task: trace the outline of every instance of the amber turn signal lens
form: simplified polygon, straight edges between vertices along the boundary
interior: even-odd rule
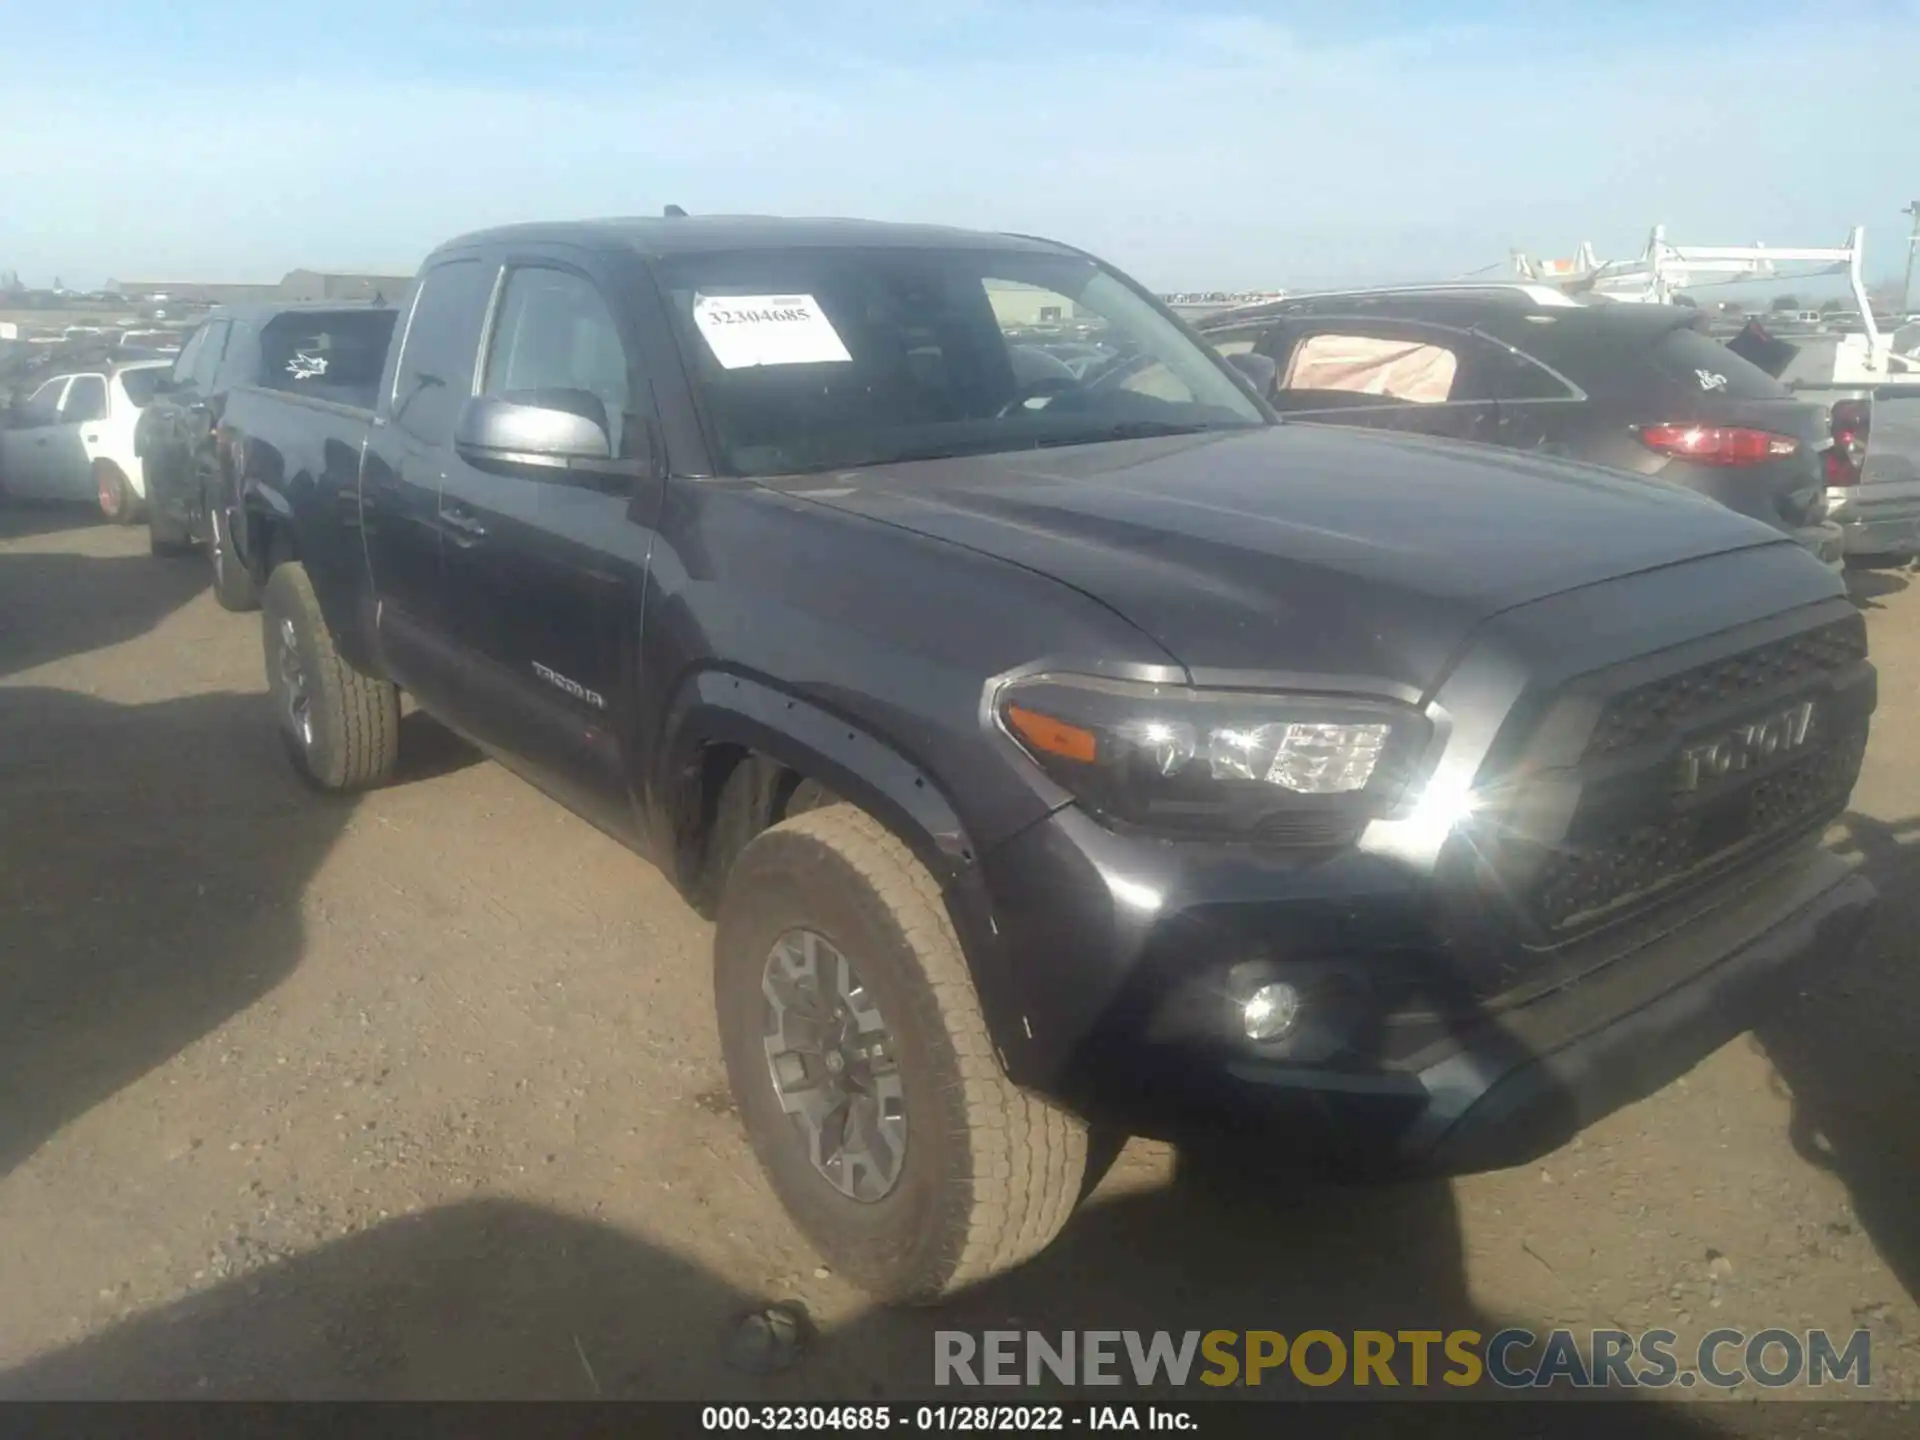
[[[1010,705],[1005,712],[1008,725],[1025,741],[1036,749],[1073,761],[1090,764],[1096,760],[1096,737],[1092,732],[1018,705]]]

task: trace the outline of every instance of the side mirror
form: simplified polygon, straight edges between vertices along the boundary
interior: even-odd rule
[[[1277,375],[1277,364],[1272,358],[1250,352],[1232,354],[1227,357],[1228,363],[1241,372],[1253,385],[1256,391],[1265,399],[1272,395]]]
[[[467,462],[483,469],[533,469],[564,472],[575,468],[603,474],[616,468],[604,406],[596,396],[581,390],[557,389],[513,393],[509,395],[475,397],[464,408],[455,430],[454,449]]]

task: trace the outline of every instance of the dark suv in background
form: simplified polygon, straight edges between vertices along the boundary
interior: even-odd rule
[[[1223,354],[1265,357],[1274,367],[1269,400],[1287,418],[1407,431],[1583,460],[1680,485],[1787,532],[1836,569],[1843,561],[1842,532],[1827,519],[1825,453],[1835,443],[1827,407],[1799,400],[1787,387],[1703,332],[1704,316],[1689,307],[1577,301],[1545,286],[1445,286],[1305,295],[1206,317],[1199,328]]]

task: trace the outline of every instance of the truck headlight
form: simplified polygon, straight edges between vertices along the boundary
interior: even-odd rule
[[[1206,691],[1071,675],[1044,675],[1009,683],[996,695],[995,712],[1002,727],[1048,774],[1089,809],[1124,822],[1159,831],[1234,836],[1311,839],[1387,812],[1401,796],[1431,733],[1427,719],[1404,705],[1323,695]]]

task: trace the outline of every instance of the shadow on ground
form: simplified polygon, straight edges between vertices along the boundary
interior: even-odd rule
[[[1849,1187],[1855,1215],[1908,1293],[1920,1299],[1920,1118],[1920,967],[1915,958],[1920,915],[1920,816],[1891,824],[1852,812],[1844,818],[1852,850],[1861,855],[1881,894],[1881,909],[1854,962],[1838,970],[1830,984],[1810,994],[1757,1032],[1793,1100],[1792,1139],[1801,1156],[1838,1176]],[[1862,1296],[1864,1308],[1883,1297]]]
[[[0,676],[10,675],[144,635],[206,587],[207,566],[193,555],[163,558],[142,554],[100,557],[61,551],[19,550],[0,553]],[[0,539],[18,537],[11,524],[17,516],[39,513],[0,507]],[[77,529],[69,513],[62,522],[39,533]]]
[[[482,761],[485,757],[477,748],[423,711],[411,710],[401,719],[399,759],[390,786],[418,783],[456,773]]]
[[[97,510],[90,506],[26,500],[10,500],[0,496],[0,541],[92,528],[106,525]]]
[[[1885,608],[1881,603],[1882,598],[1906,590],[1911,583],[1908,575],[1901,570],[1890,568],[1868,569],[1850,569],[1846,576],[1848,593],[1858,607],[1864,609],[1878,609]]]
[[[350,811],[344,806],[317,806],[292,778],[258,696],[216,694],[128,707],[50,688],[0,687],[0,1048],[0,1175],[12,1169],[62,1126],[172,1056],[272,989],[299,961],[304,945],[299,900]],[[0,571],[19,563],[15,556],[0,558]]]
[[[792,1370],[763,1379],[728,1368],[721,1358],[736,1319],[764,1299],[741,1294],[700,1267],[623,1232],[513,1202],[475,1201],[402,1218],[190,1298],[0,1375],[0,1398],[692,1398],[737,1400],[963,1398],[929,1386],[932,1329],[1002,1326],[1017,1303],[1026,1327],[1160,1328],[1363,1324],[1389,1328],[1398,1314],[1430,1328],[1475,1319],[1463,1296],[1444,1194],[1379,1192],[1374,1203],[1269,1207],[1182,1185],[1095,1208],[1041,1264],[936,1312],[874,1310],[817,1338]],[[1740,1433],[1711,1424],[1701,1407],[1639,1405],[1620,1432],[1654,1438]],[[1472,1406],[1473,1434],[1517,1433],[1484,1406]],[[1524,1428],[1543,1433],[1538,1411],[1505,1411]],[[1714,1407],[1728,1419],[1761,1407]],[[1122,1399],[1126,1393],[1084,1391],[1083,1398]]]

